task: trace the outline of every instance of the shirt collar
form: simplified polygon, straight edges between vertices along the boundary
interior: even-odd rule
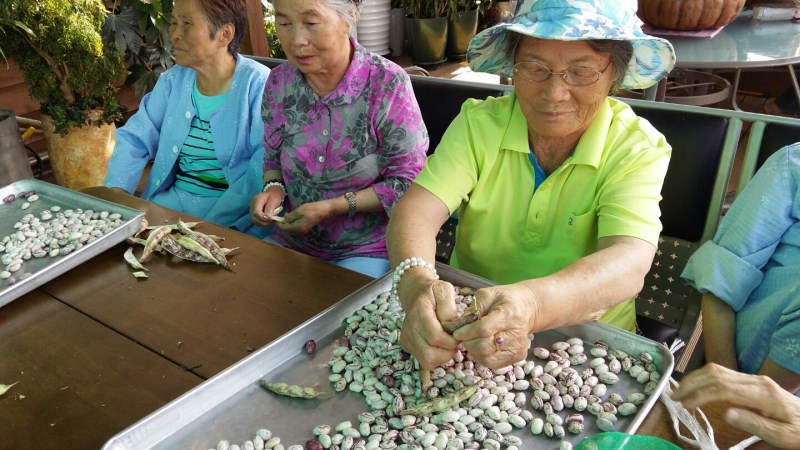
[[[515,151],[527,154],[529,150],[527,124],[527,120],[522,112],[514,89],[509,95],[513,105],[508,126],[501,142],[501,149]]]
[[[350,43],[354,50],[353,58],[348,68],[336,89],[324,97],[323,102],[331,104],[346,104],[351,103],[361,96],[366,87],[369,77],[371,53],[357,42],[353,37],[349,37]]]
[[[589,165],[595,168],[599,167],[610,128],[614,115],[610,103],[610,99],[607,97],[600,106],[592,122],[584,132],[579,141],[573,154],[571,163],[576,164],[584,164]]]

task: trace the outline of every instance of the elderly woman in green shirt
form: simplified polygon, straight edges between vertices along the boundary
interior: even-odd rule
[[[425,167],[393,211],[388,232],[389,254],[395,268],[393,288],[406,313],[400,344],[418,359],[423,370],[450,361],[460,341],[475,360],[492,368],[522,360],[528,352],[528,334],[561,326],[601,320],[631,331],[636,329],[633,297],[640,291],[656,250],[660,230],[660,194],[671,151],[663,136],[626,104],[608,97],[618,87],[638,89],[650,86],[668,73],[674,64],[674,52],[667,41],[642,34],[633,4],[619,0],[527,0],[522,3],[514,19],[481,32],[472,40],[467,56],[471,69],[513,77],[515,90],[506,97],[467,101]],[[459,220],[451,265],[496,282],[497,286],[478,290],[475,297],[480,320],[457,330],[451,337],[440,324],[456,317],[453,287],[437,278],[433,264],[437,231],[456,209]]]

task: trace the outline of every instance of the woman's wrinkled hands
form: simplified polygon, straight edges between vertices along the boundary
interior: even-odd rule
[[[400,337],[400,343],[402,348],[416,357],[420,365],[420,369],[424,371],[440,366],[452,359],[458,346],[458,342],[442,329],[441,322],[453,320],[456,316],[455,295],[453,286],[447,282],[417,275],[415,272],[425,270],[421,268],[416,268],[408,271],[401,279],[400,300],[405,312],[405,316]]]
[[[715,364],[707,365],[686,375],[682,380],[680,386],[672,395],[673,400],[681,402],[686,409],[692,409],[709,402],[728,402],[733,405],[725,413],[725,420],[732,426],[757,436],[776,447],[800,449],[800,399],[782,388],[773,380],[765,376],[740,373]]]
[[[277,227],[282,231],[288,234],[306,234],[315,226],[332,215],[333,213],[328,202],[321,201],[304,204],[289,212],[283,218],[283,222],[278,222]]]
[[[531,329],[531,319],[536,313],[536,297],[530,289],[518,284],[512,284],[477,289],[474,301],[478,302],[479,320],[456,330],[452,336],[463,343],[464,347],[475,361],[490,368],[498,368],[526,359],[530,342],[528,336]]]
[[[262,226],[268,226],[273,224],[274,220],[274,212],[280,208],[283,200],[283,191],[279,188],[272,188],[254,196],[250,202],[250,214],[251,220],[255,225]]]

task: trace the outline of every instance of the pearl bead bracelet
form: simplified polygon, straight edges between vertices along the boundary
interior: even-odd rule
[[[282,180],[272,180],[266,183],[265,183],[262,189],[262,192],[265,192],[272,187],[276,187],[275,186],[279,187],[282,191],[282,203],[285,199],[286,195],[286,187]]]
[[[424,267],[433,273],[435,279],[440,279],[434,265],[425,261],[425,260],[419,257],[412,257],[406,259],[397,265],[392,274],[392,285],[390,293],[390,297],[397,299],[397,288],[402,275],[409,269],[413,267]]]

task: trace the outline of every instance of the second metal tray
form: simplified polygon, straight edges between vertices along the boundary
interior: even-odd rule
[[[130,237],[137,231],[144,217],[144,212],[35,179],[23,179],[0,189],[0,200],[12,194],[16,196],[22,192],[35,192],[39,199],[29,203],[28,209],[21,209],[26,200],[21,198],[9,203],[0,203],[0,231],[4,237],[15,231],[14,224],[27,214],[32,214],[38,217],[43,210],[58,206],[63,210],[80,208],[84,210],[103,211],[122,214],[123,222],[121,226],[76,250],[64,256],[33,258],[24,262],[23,267],[18,273],[26,273],[30,275],[11,284],[6,280],[0,280],[0,308],[19,297]]]
[[[291,444],[302,444],[313,437],[311,431],[316,425],[327,424],[333,426],[345,419],[357,424],[357,414],[369,410],[362,394],[346,391],[324,400],[306,400],[281,397],[265,391],[258,383],[261,378],[314,387],[321,391],[333,391],[328,381],[328,363],[337,339],[342,335],[346,318],[390,288],[391,278],[386,274],[295,329],[203,383],[115,436],[104,445],[103,450],[144,449],[215,449],[219,440],[239,443],[252,438],[258,428],[270,429],[286,447]],[[602,323],[594,323],[547,331],[535,335],[534,346],[545,346],[568,337],[578,337],[590,344],[600,339],[632,355],[645,351],[653,354],[655,363],[662,376],[656,391],[644,401],[635,415],[619,419],[616,429],[633,434],[644,419],[668,381],[675,360],[664,345]],[[491,284],[487,281],[445,265],[437,265],[441,278],[460,286],[483,287]],[[533,435],[527,427],[511,433],[523,439],[523,448],[559,448],[560,440]],[[622,394],[642,390],[642,386],[625,374],[613,390]],[[590,417],[581,435],[567,435],[564,439],[574,444],[599,431]],[[302,348],[309,338],[317,341],[317,352],[313,355],[306,355]]]

